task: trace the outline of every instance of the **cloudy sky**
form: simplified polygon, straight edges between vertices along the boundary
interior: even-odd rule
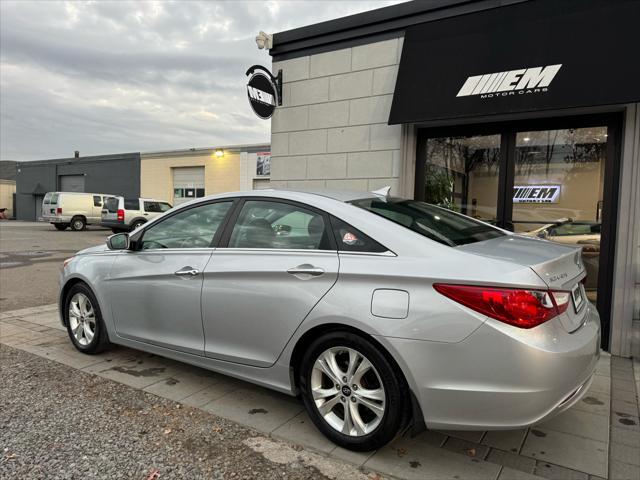
[[[27,160],[70,156],[76,148],[82,155],[186,148],[269,141],[269,122],[259,120],[252,112],[246,99],[244,74],[249,65],[258,63],[270,66],[271,56],[255,47],[254,38],[258,31],[277,32],[392,4],[399,0],[319,1],[182,1],[178,2],[74,1],[18,1],[2,0],[0,7],[0,160]]]

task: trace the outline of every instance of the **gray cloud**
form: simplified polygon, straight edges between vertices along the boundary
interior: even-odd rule
[[[2,1],[0,7],[0,158],[22,160],[63,157],[78,149],[85,155],[131,151],[144,151],[269,141],[269,122],[261,121],[251,113],[245,94],[246,68],[255,63],[270,65],[270,56],[256,48],[253,39],[257,31],[277,32],[396,3],[400,0],[342,1],[275,1],[235,1],[134,2],[116,1],[82,2]]]

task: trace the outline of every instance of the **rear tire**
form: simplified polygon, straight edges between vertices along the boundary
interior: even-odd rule
[[[108,348],[110,344],[97,299],[89,287],[83,283],[76,283],[66,294],[63,307],[63,314],[68,334],[75,348],[84,354],[96,354]]]
[[[81,231],[86,229],[86,221],[83,217],[77,216],[78,217],[73,217],[71,221],[71,229],[75,231]]]
[[[335,331],[326,333],[314,341],[306,350],[301,363],[299,383],[304,403],[311,420],[322,433],[339,446],[353,451],[370,451],[382,447],[395,437],[403,425],[410,407],[408,389],[399,368],[387,359],[378,346],[354,333]]]
[[[132,231],[138,228],[144,224],[147,223],[141,220],[137,220],[139,221],[136,221],[132,224],[131,229]]]
[[[64,231],[69,226],[66,224],[53,224],[55,228],[59,231]]]

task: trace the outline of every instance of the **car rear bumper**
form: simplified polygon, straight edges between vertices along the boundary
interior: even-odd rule
[[[516,429],[539,423],[570,407],[580,400],[589,388],[600,352],[600,318],[593,305],[588,304],[583,325],[573,333],[568,333],[557,318],[530,330],[520,329],[489,319],[471,335],[459,343],[451,344],[392,338],[384,338],[385,342],[397,355],[420,404],[426,425],[434,429],[463,429],[467,430]]]

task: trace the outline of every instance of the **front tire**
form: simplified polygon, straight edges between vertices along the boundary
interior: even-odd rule
[[[71,229],[75,231],[81,231],[86,229],[86,220],[82,217],[74,217],[71,221]]]
[[[378,346],[359,336],[348,332],[329,332],[316,339],[307,349],[302,361],[299,382],[304,403],[310,418],[322,433],[339,446],[353,451],[370,451],[382,447],[394,438],[402,426],[409,408],[407,388],[400,369],[387,359]]]
[[[109,347],[109,343],[108,336],[97,300],[90,288],[85,283],[77,283],[70,289],[65,297],[64,308],[64,317],[67,328],[68,335],[76,349],[83,353],[90,354],[97,354]]]

